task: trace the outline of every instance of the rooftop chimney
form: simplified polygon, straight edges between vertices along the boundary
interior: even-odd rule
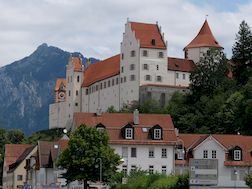
[[[138,109],[135,109],[133,113],[133,119],[134,125],[139,125],[139,113]]]

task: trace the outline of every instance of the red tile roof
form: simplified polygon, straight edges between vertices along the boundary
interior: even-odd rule
[[[8,171],[9,164],[10,165],[16,162],[17,160],[26,149],[32,146],[33,145],[27,144],[6,144],[5,147],[5,154],[4,159],[5,169],[6,167]]]
[[[62,78],[59,78],[56,80],[55,89],[53,90],[57,91],[61,88],[60,87],[62,83],[65,87],[66,85],[66,80]]]
[[[166,49],[166,45],[164,41],[160,32],[157,24],[151,24],[134,22],[130,22],[131,28],[134,32],[135,30],[135,36],[140,42],[140,47],[145,48],[153,48],[162,49]],[[152,40],[155,40],[155,45],[152,44]]]
[[[196,144],[200,139],[201,142],[201,139],[206,137],[209,135],[205,134],[184,134],[180,133],[178,139],[178,143],[180,139],[181,140],[183,141],[183,144],[186,149],[187,150]]]
[[[121,133],[121,128],[129,123],[133,124],[133,113],[105,113],[99,116],[93,113],[84,113],[80,112],[74,114],[74,123],[77,127],[82,124],[86,124],[88,126],[94,127],[100,123],[101,123],[105,126],[109,136],[109,143],[112,144],[152,144],[150,145],[156,144],[165,145],[169,144],[174,145],[176,142],[176,137],[173,123],[170,115],[154,114],[139,114],[139,125],[134,126],[135,138],[132,140],[127,140],[122,138]],[[150,128],[157,124],[163,128],[163,140],[153,140],[149,138],[149,132],[143,132],[143,128]]]
[[[192,72],[192,69],[193,71],[195,65],[193,61],[192,60],[177,58],[168,57],[167,59],[168,69],[169,70],[175,71],[188,72]]]
[[[80,57],[71,57],[71,60],[70,60],[72,63],[74,67],[74,71],[82,71],[82,62]]]
[[[94,83],[116,75],[119,74],[120,68],[120,54],[114,56],[94,64],[90,64],[86,70],[84,72],[84,77],[82,86],[85,87],[87,87],[93,84]]]
[[[205,47],[211,47],[222,48],[217,41],[213,35],[206,19],[205,21],[199,32],[195,38],[184,48],[186,49],[190,48]]]

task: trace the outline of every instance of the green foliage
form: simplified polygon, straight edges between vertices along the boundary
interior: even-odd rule
[[[191,85],[191,89],[194,95],[194,97],[204,95],[209,95],[213,94],[214,90],[220,87],[224,86],[224,84],[227,80],[227,70],[228,72],[227,64],[227,60],[224,54],[221,50],[215,49],[211,49],[206,53],[205,53],[203,57],[197,64],[190,76]]]
[[[156,100],[152,99],[148,99],[150,100],[146,100],[139,108],[139,111],[142,113],[162,113],[163,110],[161,109],[159,104]]]
[[[106,132],[97,131],[97,129],[82,125],[71,134],[67,149],[63,151],[58,160],[57,165],[68,170],[63,176],[68,182],[76,180],[93,181],[98,180],[99,176],[99,163],[98,158],[101,158],[102,162],[102,178],[105,182],[117,171],[117,167],[120,163],[120,158],[108,144],[108,136]]]
[[[247,186],[248,185],[251,189],[252,187],[252,173],[248,174],[247,174],[244,179]]]
[[[167,176],[167,175],[160,174],[154,173],[156,174],[147,174],[147,172],[143,172],[137,173],[138,172],[137,170],[135,176],[131,175],[130,176],[129,175],[127,184],[117,184],[115,188],[116,189],[130,189],[134,188],[141,189],[189,189],[188,175],[173,176],[171,175]]]
[[[112,106],[108,107],[108,108],[106,112],[111,113],[116,113],[117,112],[114,107],[115,106]]]
[[[35,144],[38,143],[36,142],[40,140],[47,141],[51,141],[56,140],[62,137],[63,135],[63,129],[61,128],[54,128],[56,129],[52,129],[39,131],[35,133],[34,133],[29,137],[25,139],[25,143],[31,144]]]
[[[236,40],[234,45],[233,46],[232,50],[233,54],[232,59],[233,60],[235,64],[234,71],[234,75],[237,81],[238,85],[243,85],[247,83],[248,79],[248,78],[252,76],[252,35],[251,30],[248,24],[244,21],[242,21],[240,25],[238,33],[236,36]]]

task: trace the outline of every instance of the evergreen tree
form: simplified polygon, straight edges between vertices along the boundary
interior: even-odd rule
[[[235,64],[234,69],[234,75],[237,81],[238,86],[239,85],[243,85],[247,82],[249,77],[252,76],[252,34],[249,25],[244,21],[242,21],[240,25],[238,33],[236,36],[236,40],[234,45],[233,46],[232,50],[233,54],[232,59]]]

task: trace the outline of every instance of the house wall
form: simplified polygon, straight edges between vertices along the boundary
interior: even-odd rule
[[[138,103],[139,97],[139,53],[140,51],[139,46],[139,42],[136,38],[135,36],[135,32],[131,30],[131,27],[129,22],[127,22],[125,26],[125,32],[123,35],[123,39],[121,45],[121,51],[120,72],[120,89],[119,93],[120,97],[120,109],[126,104],[130,104],[137,100]],[[133,69],[135,70],[130,70],[130,65],[133,64],[135,68]],[[131,57],[131,51],[135,51],[135,56]],[[135,79],[131,82],[131,75],[135,75]],[[124,78],[126,78],[126,81],[124,81]]]
[[[210,138],[207,139],[200,145],[194,150],[194,158],[197,159],[203,159],[203,151],[206,150],[208,151],[208,159],[212,159],[211,155],[212,151],[212,150],[216,150],[216,159],[218,159],[218,183],[217,187],[234,188],[234,187],[239,188],[248,188],[245,183],[242,176],[242,172],[247,172],[248,168],[249,167],[242,168],[234,167],[230,167],[224,166],[225,156],[225,151],[215,140]],[[234,172],[235,168],[238,172],[236,180],[231,178],[231,175],[235,173]]]
[[[209,51],[209,47],[200,47],[198,48],[191,48],[187,49],[188,57],[187,59],[192,60],[193,60],[196,65],[200,60],[201,56],[202,58],[205,52],[206,53],[208,49]]]
[[[111,147],[115,149],[115,152],[119,155],[124,159],[124,163],[123,163],[119,166],[119,170],[122,171],[122,169],[123,165],[127,165],[128,169],[128,173],[130,172],[132,165],[142,169],[143,170],[149,170],[149,166],[152,165],[154,166],[154,172],[158,172],[161,173],[162,166],[166,166],[167,171],[165,173],[169,174],[173,173],[174,167],[174,147],[172,146],[164,145],[117,145],[111,144]],[[128,148],[128,157],[122,157],[122,150],[123,146]],[[162,148],[166,148],[167,150],[167,157],[162,159],[161,155]],[[137,156],[135,157],[131,157],[131,148],[136,148],[137,150]],[[149,148],[154,149],[154,157],[152,158],[149,157]]]
[[[54,103],[49,105],[49,129],[58,128],[65,128],[67,119],[66,114],[66,102],[60,102],[58,103]]]
[[[82,99],[83,97],[82,104],[82,112],[96,112],[98,108],[101,108],[102,112],[104,112],[109,108],[107,107],[114,106],[115,110],[119,110],[119,82],[120,78],[118,74],[115,76],[111,77],[95,83],[88,87],[83,87],[82,90]],[[110,87],[107,86],[110,81]],[[87,89],[89,90],[88,95],[87,93]],[[106,82],[106,88],[104,87]],[[118,79],[118,83],[116,82]],[[102,84],[102,89],[101,87]]]

